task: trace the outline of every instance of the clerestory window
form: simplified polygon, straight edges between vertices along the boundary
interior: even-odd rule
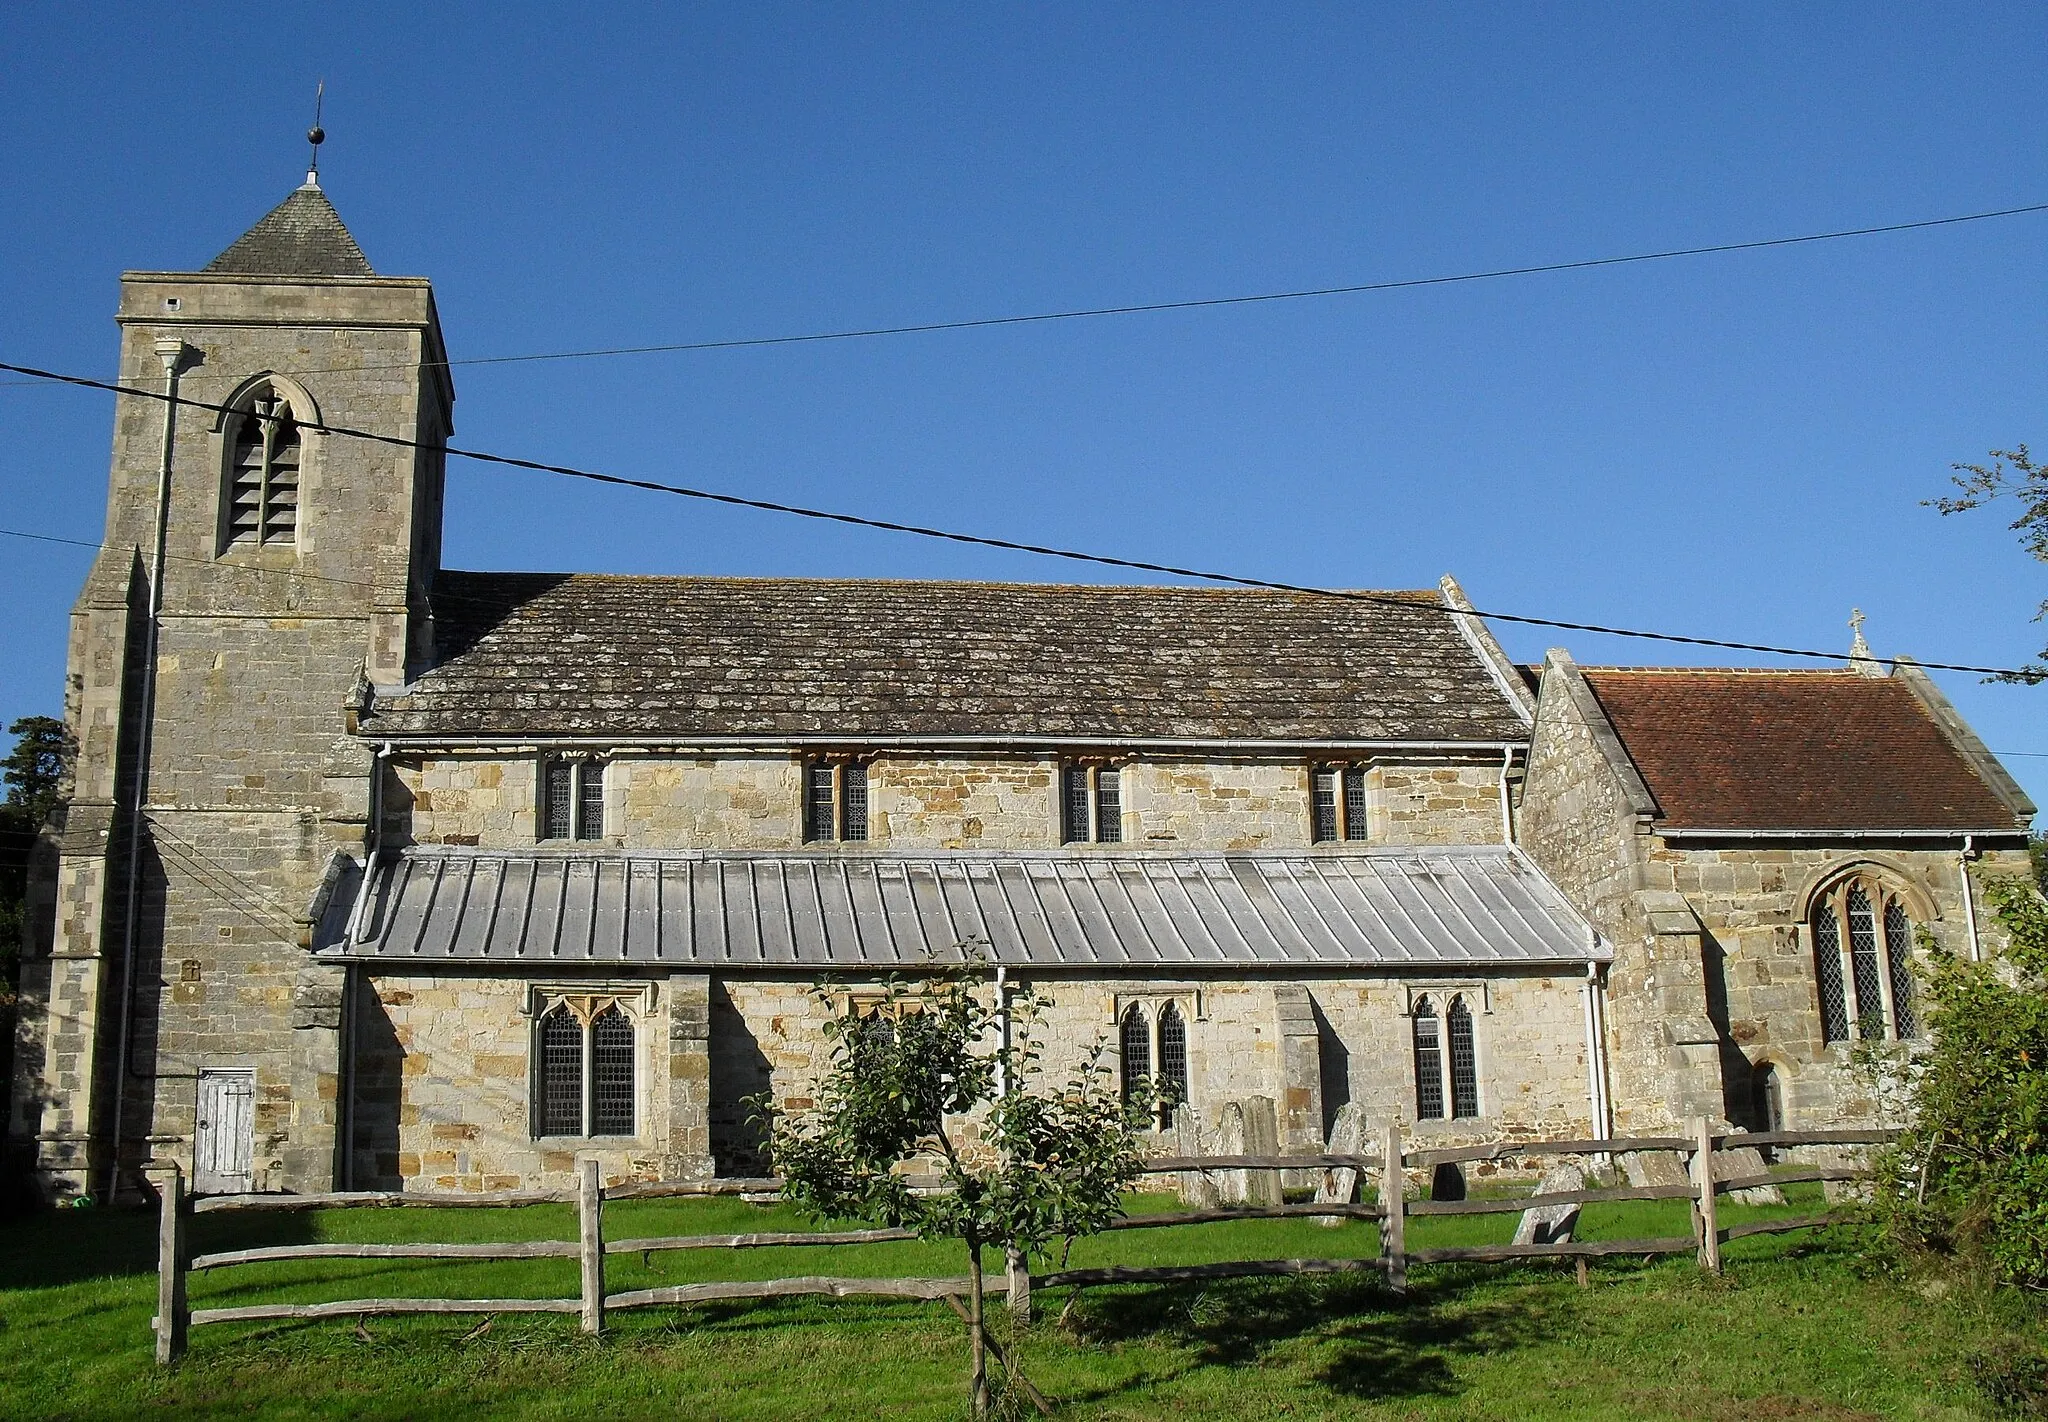
[[[604,837],[604,796],[605,764],[598,759],[581,757],[551,757],[543,762],[539,838],[543,840],[598,840]]]
[[[221,536],[222,552],[232,547],[291,546],[297,542],[300,481],[303,441],[300,427],[288,399],[269,385],[260,385],[239,403],[225,426],[227,460]]]
[[[1358,767],[1330,766],[1311,770],[1311,838],[1314,843],[1367,840],[1368,817],[1364,770]]]
[[[1832,1043],[1858,1038],[1875,1041],[1910,1039],[1919,1036],[1911,962],[1915,927],[1896,890],[1874,875],[1863,874],[1840,880],[1815,902],[1810,924],[1824,1041]]]
[[[636,1133],[636,1036],[633,1022],[616,1001],[564,999],[544,1014],[537,1027],[535,1130],[539,1136],[630,1137]]]
[[[1063,843],[1117,843],[1122,841],[1122,789],[1120,767],[1094,763],[1068,763],[1061,770],[1061,830]]]
[[[810,843],[867,841],[869,834],[868,795],[868,769],[865,763],[852,760],[813,760],[804,765],[804,840]]]

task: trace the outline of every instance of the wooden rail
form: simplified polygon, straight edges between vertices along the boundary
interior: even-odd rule
[[[191,1201],[177,1167],[160,1170],[159,1287],[154,1329],[159,1363],[182,1356],[190,1327],[222,1323],[413,1314],[575,1313],[586,1332],[601,1333],[607,1310],[806,1296],[957,1300],[969,1291],[966,1278],[871,1278],[812,1275],[607,1292],[607,1256],[675,1250],[848,1246],[916,1239],[909,1229],[786,1231],[606,1239],[602,1212],[607,1201],[774,1193],[782,1183],[771,1177],[624,1184],[606,1189],[595,1157],[578,1161],[576,1190],[523,1190],[485,1195],[381,1192],[230,1196]],[[1863,1146],[1897,1139],[1895,1131],[1847,1130],[1716,1135],[1698,1118],[1688,1136],[1505,1142],[1437,1150],[1405,1151],[1400,1126],[1386,1127],[1378,1155],[1348,1154],[1155,1158],[1144,1163],[1144,1174],[1253,1170],[1346,1169],[1379,1174],[1378,1202],[1326,1202],[1166,1211],[1122,1217],[1105,1228],[1120,1231],[1291,1217],[1378,1221],[1381,1249],[1372,1257],[1260,1259],[1149,1267],[1109,1266],[1031,1274],[1022,1255],[1011,1254],[1008,1293],[1011,1309],[1028,1317],[1032,1289],[1362,1272],[1382,1274],[1398,1294],[1412,1266],[1557,1258],[1587,1258],[1696,1252],[1703,1269],[1719,1270],[1721,1244],[1746,1237],[1824,1227],[1838,1221],[1828,1213],[1719,1226],[1718,1197],[1747,1188],[1865,1178],[1867,1172],[1850,1166],[1820,1166],[1716,1180],[1711,1165],[1717,1151],[1751,1147]],[[191,1310],[185,1286],[190,1273],[243,1265],[313,1259],[521,1260],[577,1259],[580,1287],[575,1298],[379,1298]],[[578,1238],[481,1243],[310,1244],[251,1247],[190,1256],[187,1224],[194,1214],[346,1208],[477,1208],[574,1203]],[[1689,1183],[1547,1192],[1514,1198],[1407,1202],[1403,1171],[1440,1164],[1546,1155],[1611,1155],[1638,1151],[1679,1153],[1692,1159]],[[1549,1206],[1683,1198],[1691,1203],[1691,1236],[1411,1249],[1406,1239],[1407,1218],[1519,1212]]]

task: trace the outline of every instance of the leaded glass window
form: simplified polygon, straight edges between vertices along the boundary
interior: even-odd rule
[[[1089,810],[1089,767],[1082,765],[1067,765],[1062,768],[1061,803],[1062,843],[1086,842],[1090,839]]]
[[[840,767],[842,787],[843,811],[842,838],[848,841],[865,841],[868,836],[868,786],[866,765],[858,762],[847,762]]]
[[[826,842],[836,838],[835,810],[836,806],[834,766],[828,762],[811,762],[806,768],[805,821],[805,839],[811,842]]]
[[[223,545],[267,546],[295,544],[302,445],[301,432],[288,402],[266,387],[232,418],[223,536]]]
[[[1102,767],[1097,772],[1096,810],[1097,840],[1103,843],[1116,843],[1121,841],[1121,818],[1120,771],[1114,767]]]
[[[602,839],[604,831],[604,770],[601,764],[585,761],[579,767],[579,780],[576,839],[584,840]]]
[[[1893,1005],[1892,1014],[1898,1038],[1910,1038],[1917,1035],[1917,1022],[1913,1007],[1913,978],[1911,967],[1912,926],[1902,907],[1895,899],[1885,905],[1883,923]]]
[[[603,1009],[592,1021],[589,1034],[592,1116],[590,1136],[629,1136],[635,1133],[635,1043],[633,1026],[616,1004]]]
[[[1813,933],[1816,974],[1822,1013],[1824,1039],[1829,1042],[1846,1040],[1850,1033],[1841,960],[1839,927],[1832,905],[1824,905],[1814,918]]]
[[[540,1018],[536,1035],[538,1053],[534,1131],[543,1136],[600,1137],[634,1136],[637,1125],[637,1054],[635,1025],[616,1000],[575,996],[557,1003]]]
[[[1915,1037],[1919,1029],[1913,1002],[1912,948],[1916,929],[1898,893],[1880,877],[1867,873],[1842,879],[1823,894],[1813,907],[1811,933],[1824,1040],[1837,1043],[1855,1037],[1876,1041]]]
[[[583,1026],[565,1004],[554,1009],[543,1018],[540,1030],[540,1090],[539,1133],[545,1135],[582,1135],[583,1114]]]
[[[557,759],[546,762],[544,773],[543,806],[543,839],[562,840],[571,838],[573,828],[574,792],[574,765],[571,761]]]
[[[1142,1008],[1134,1003],[1124,1013],[1121,1023],[1120,1035],[1122,1076],[1121,1085],[1123,1099],[1128,1103],[1151,1077],[1150,1025]]]
[[[1343,771],[1344,819],[1344,839],[1348,841],[1365,841],[1367,837],[1368,818],[1364,770],[1356,767]]]
[[[1415,1000],[1412,1023],[1417,1099],[1417,1118],[1424,1120],[1442,1119],[1445,1114],[1443,1067],[1438,1018],[1433,1004],[1427,996]]]
[[[1340,771],[1320,769],[1312,772],[1311,810],[1312,814],[1312,841],[1319,843],[1339,840],[1339,809]]]
[[[1477,1075],[1473,1020],[1463,996],[1452,998],[1447,1015],[1451,1100],[1451,1115],[1456,1118],[1471,1118],[1479,1115]]]
[[[1162,1129],[1171,1129],[1177,1108],[1188,1100],[1188,1062],[1186,1025],[1176,1004],[1169,1001],[1160,1010],[1158,1021],[1159,1051],[1158,1087],[1160,1094],[1160,1123]]]

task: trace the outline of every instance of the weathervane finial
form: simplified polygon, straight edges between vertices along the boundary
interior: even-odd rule
[[[318,151],[326,136],[320,121],[324,104],[324,78],[321,78],[316,88],[316,111],[314,124],[306,135],[311,148],[311,154],[305,186],[318,189]]]

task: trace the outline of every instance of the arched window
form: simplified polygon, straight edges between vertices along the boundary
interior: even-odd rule
[[[1158,1020],[1159,1044],[1159,1063],[1157,1081],[1160,1098],[1159,1120],[1162,1129],[1172,1129],[1176,1109],[1188,1100],[1188,1066],[1186,1025],[1176,1004],[1170,1001],[1161,1008]]]
[[[1897,891],[1872,875],[1854,875],[1839,881],[1814,902],[1811,929],[1824,1039],[1829,1042],[1848,1041],[1853,1035],[1869,1040],[1905,1039],[1918,1035],[1910,960],[1915,927]]]
[[[289,400],[268,383],[259,385],[240,399],[224,426],[227,459],[221,541],[223,552],[230,547],[292,546],[296,542],[299,499],[299,481],[303,442],[300,427]]]
[[[581,1135],[583,1106],[583,1027],[566,1005],[559,1005],[542,1019],[540,1031],[540,1134],[545,1135]]]
[[[590,1029],[592,1116],[591,1136],[631,1136],[635,1130],[634,1035],[632,1024],[615,1004],[595,1016]]]
[[[1127,1102],[1139,1091],[1141,1083],[1149,1082],[1151,1075],[1150,1027],[1141,1006],[1134,1004],[1126,1010],[1121,1022],[1120,1036],[1122,1077],[1121,1086],[1123,1099]]]
[[[637,1057],[635,1024],[615,1000],[578,996],[557,1003],[539,1021],[537,1033],[538,1061],[535,1076],[535,1128],[537,1135],[585,1137],[634,1136],[637,1125]]]
[[[1424,1120],[1442,1119],[1445,1114],[1442,1053],[1438,1018],[1434,1004],[1425,996],[1417,999],[1413,1007],[1412,1025],[1416,1080],[1417,1117]]]
[[[1449,1075],[1452,1116],[1456,1118],[1473,1118],[1479,1115],[1476,1057],[1472,1016],[1463,995],[1452,998],[1447,1015],[1449,1043]]]

